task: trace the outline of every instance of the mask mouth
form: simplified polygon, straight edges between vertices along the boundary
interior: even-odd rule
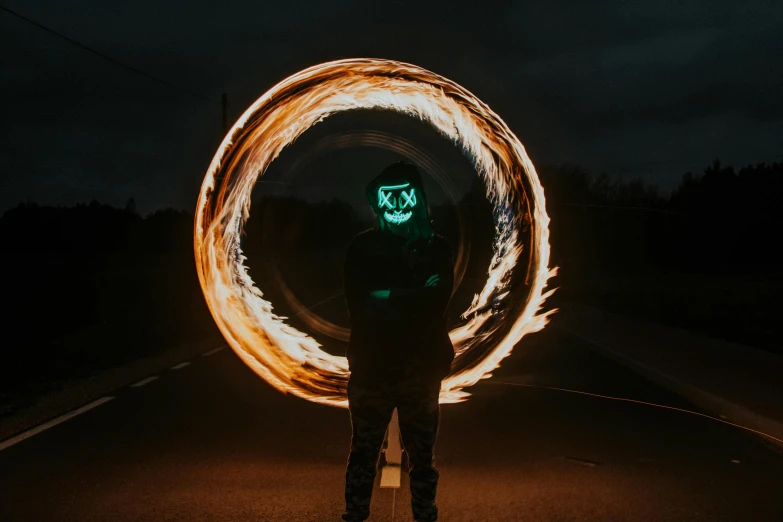
[[[405,212],[395,211],[391,213],[387,211],[384,214],[385,219],[389,222],[393,224],[400,224],[405,222],[412,217],[412,211]]]

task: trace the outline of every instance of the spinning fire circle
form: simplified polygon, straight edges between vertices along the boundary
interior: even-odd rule
[[[324,352],[314,338],[286,324],[247,273],[240,244],[241,229],[249,216],[252,188],[280,152],[313,125],[336,113],[356,109],[392,110],[422,120],[453,141],[470,158],[486,186],[486,194],[493,207],[495,225],[494,252],[484,287],[461,317],[462,323],[449,332],[456,352],[452,373],[442,382],[440,403],[460,402],[470,396],[464,389],[489,376],[525,334],[543,329],[551,312],[540,313],[545,300],[554,290],[543,290],[556,269],[549,269],[549,233],[544,194],[533,165],[520,142],[496,113],[459,84],[414,65],[381,59],[346,59],[313,66],[281,81],[252,104],[231,128],[213,159],[201,187],[195,218],[194,247],[198,276],[211,313],[229,345],[244,362],[275,388],[311,401],[341,407],[347,407],[346,386],[349,374],[347,359]],[[519,263],[527,237],[526,263]]]

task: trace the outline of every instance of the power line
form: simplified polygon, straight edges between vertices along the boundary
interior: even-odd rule
[[[39,23],[0,4],[0,9],[66,41],[80,48],[98,56],[116,65],[138,74],[174,89],[176,89],[200,99],[214,103],[222,103],[218,101],[184,87],[177,85],[122,62],[75,40]]]

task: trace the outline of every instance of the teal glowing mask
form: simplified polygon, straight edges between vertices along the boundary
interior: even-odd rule
[[[415,188],[408,183],[389,186],[380,186],[378,189],[378,204],[379,212],[388,223],[398,225],[406,222],[413,216],[413,212],[418,203]]]

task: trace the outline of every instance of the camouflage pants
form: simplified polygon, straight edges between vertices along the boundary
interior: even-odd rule
[[[403,443],[410,465],[409,478],[414,519],[418,522],[431,522],[437,520],[438,512],[435,499],[439,474],[433,463],[433,448],[437,434],[439,419],[439,407],[438,400],[440,385],[439,381],[428,384],[414,384],[398,383],[365,387],[349,382],[348,387],[349,408],[352,425],[351,449],[346,470],[346,486],[345,490],[346,510],[342,518],[347,521],[363,521],[369,516],[371,499],[379,455],[387,427],[394,409],[398,408],[398,417]]]

